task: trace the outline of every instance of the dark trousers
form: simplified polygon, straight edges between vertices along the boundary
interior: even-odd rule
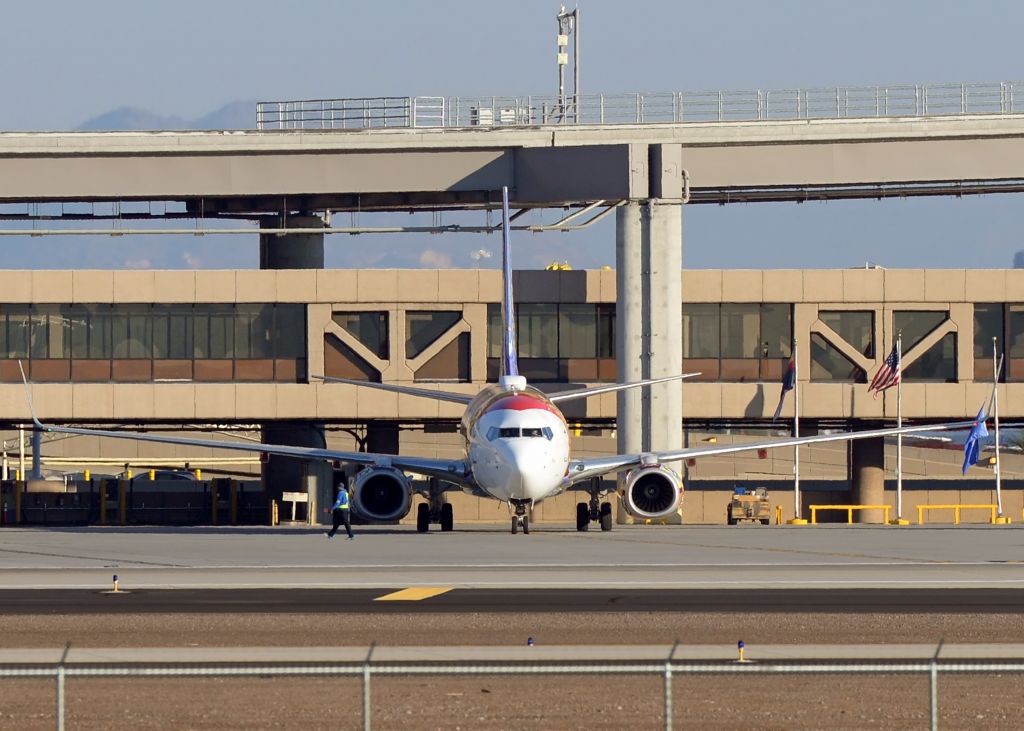
[[[331,537],[335,534],[340,526],[344,524],[348,536],[351,537],[352,533],[349,509],[337,509],[333,511],[333,526],[329,534]]]

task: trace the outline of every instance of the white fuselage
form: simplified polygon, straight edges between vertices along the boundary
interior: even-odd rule
[[[569,443],[566,423],[560,411],[540,392],[532,389],[510,391],[497,386],[489,386],[476,397],[467,410],[462,429],[474,481],[484,492],[501,501],[537,502],[562,491],[569,460]]]

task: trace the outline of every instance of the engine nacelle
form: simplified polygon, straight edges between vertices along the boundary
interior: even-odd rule
[[[367,520],[378,522],[390,522],[399,520],[407,515],[411,507],[410,480],[399,470],[392,467],[367,467],[356,474],[351,488],[352,506],[354,513]]]
[[[649,465],[635,468],[626,475],[620,494],[628,512],[636,518],[647,520],[662,518],[678,510],[682,499],[682,483],[678,475],[664,465]]]

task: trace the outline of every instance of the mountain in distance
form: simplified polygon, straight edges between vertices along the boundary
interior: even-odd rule
[[[147,110],[135,107],[121,107],[90,119],[77,128],[77,131],[166,131],[189,130],[232,130],[255,129],[256,111],[256,102],[243,100],[231,102],[204,116],[191,121],[175,115],[160,115]]]

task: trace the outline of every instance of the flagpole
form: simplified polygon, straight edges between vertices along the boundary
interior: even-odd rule
[[[896,517],[897,522],[903,519],[902,506],[902,433],[898,433],[897,437],[896,490],[897,494]],[[900,330],[897,334],[896,344],[898,376],[897,381],[897,428],[902,428],[902,413],[901,409],[902,399],[902,334]]]
[[[999,368],[997,364],[997,337],[993,337],[993,390],[992,403],[994,412],[995,434],[995,474],[997,517],[1003,519],[1003,508],[1001,496],[1001,473],[1000,450],[998,394]]]
[[[799,360],[797,356],[797,341],[795,337],[793,340],[792,355],[794,366],[794,437],[799,437],[800,399],[799,376]],[[799,455],[799,446],[794,444],[794,520],[800,520],[802,516],[800,494]]]

